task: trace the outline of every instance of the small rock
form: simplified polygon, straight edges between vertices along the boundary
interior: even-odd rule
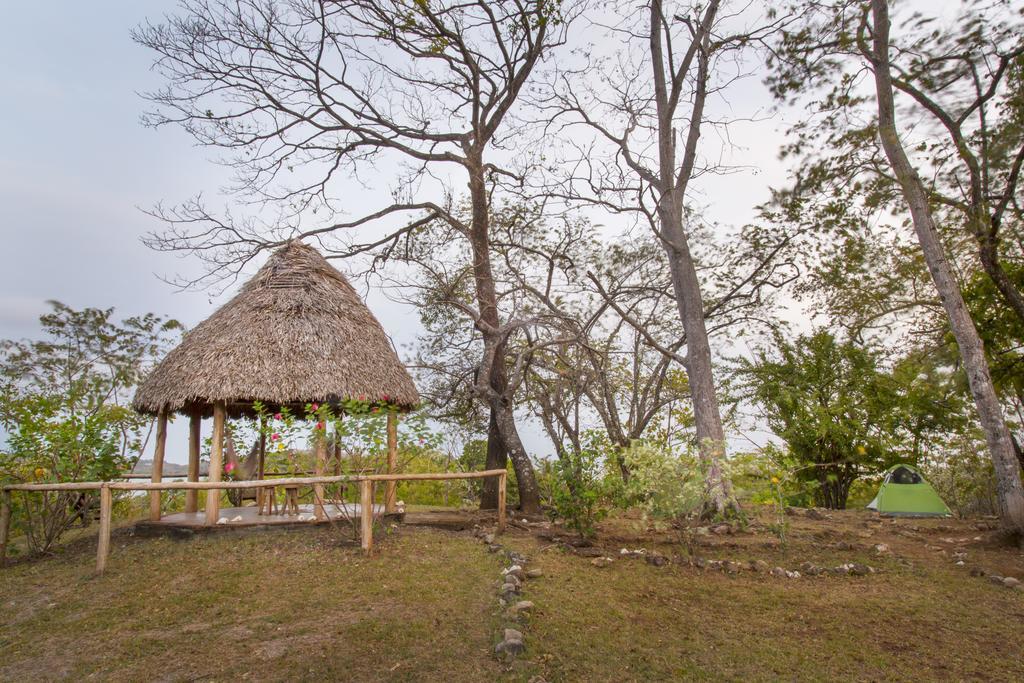
[[[712,570],[719,571],[723,570],[723,561],[719,560],[708,560],[706,564],[707,568]]]
[[[725,561],[724,566],[724,570],[729,574],[737,574],[741,571],[742,567],[738,562],[732,561]]]
[[[856,563],[849,567],[850,573],[856,576],[864,576],[870,573],[872,573],[871,568],[866,565]]]
[[[751,560],[748,564],[751,570],[760,573],[767,573],[770,569],[770,565],[762,559],[758,559],[756,560]]]
[[[787,573],[785,569],[781,567],[775,567],[770,572],[772,576],[779,577],[786,577]]]
[[[1003,585],[1009,588],[1013,588],[1022,584],[1017,578],[1008,576],[1009,577],[1004,577],[1003,581]]]
[[[835,549],[846,551],[853,550],[854,546],[850,543],[845,541],[840,541],[835,544]]]
[[[890,547],[886,544],[880,543],[873,546],[873,548],[876,554],[885,554],[890,552]]]
[[[510,576],[514,577],[520,581],[525,578],[525,574],[521,566],[516,563],[503,571],[503,573],[506,577]]]
[[[488,552],[492,553],[496,553],[500,551],[501,550],[501,546],[496,544],[489,544],[487,547]]]
[[[488,533],[483,536],[483,542],[489,545],[494,544],[495,540],[495,535],[492,533]]]
[[[613,563],[613,559],[609,557],[598,557],[591,560],[591,564],[597,567],[602,568],[609,566]]]
[[[986,570],[980,567],[974,566],[969,570],[970,576],[975,577],[982,577],[987,574]]]
[[[801,577],[801,576],[800,572],[793,570],[795,571],[786,571],[786,577],[792,579],[797,579]]]
[[[720,535],[725,535],[733,533],[733,529],[729,524],[725,523],[721,523],[714,526],[710,529],[713,534]]]
[[[669,562],[668,558],[660,554],[652,554],[645,557],[647,563],[653,566],[660,567],[665,565]]]
[[[495,653],[499,655],[517,656],[525,652],[525,645],[522,639],[514,640],[506,639],[496,645],[495,649]]]
[[[229,520],[225,517],[221,517],[217,520],[217,524],[220,525],[227,524]]]
[[[828,569],[829,573],[834,575],[841,576],[849,574],[850,568],[845,565],[838,566]]]
[[[705,558],[697,557],[693,562],[694,566],[700,569],[706,569],[708,566],[708,562]]]
[[[530,601],[526,600],[522,600],[515,603],[511,610],[516,613],[528,612],[532,611],[534,607],[534,603]]]
[[[1003,585],[1004,578],[997,574],[989,574],[987,578],[993,583],[997,585]]]
[[[958,566],[965,566],[965,564],[966,564],[964,560],[959,560],[955,563],[957,567]]]
[[[534,568],[526,571],[526,578],[530,579],[534,579],[542,577],[543,573],[542,569],[538,568]]]

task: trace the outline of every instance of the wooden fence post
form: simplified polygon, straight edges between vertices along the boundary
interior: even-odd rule
[[[364,479],[360,481],[361,533],[361,545],[363,550],[368,553],[372,550],[373,540],[373,480]]]
[[[6,566],[7,547],[9,536],[10,523],[12,510],[12,495],[10,491],[4,490],[0,499],[0,567]]]
[[[112,502],[112,494],[108,485],[103,485],[100,490],[100,524],[98,542],[96,571],[101,574],[105,569],[109,553],[111,530]]]
[[[168,417],[166,408],[160,408],[157,419],[156,440],[151,475],[151,482],[156,483],[161,482],[165,455]],[[161,490],[150,491],[150,521],[159,521],[161,517]]]
[[[507,472],[503,472],[499,475],[498,490],[498,521],[497,528],[498,532],[504,532],[506,525],[506,498]]]

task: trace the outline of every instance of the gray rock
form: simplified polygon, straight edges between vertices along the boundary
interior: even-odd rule
[[[525,645],[523,640],[510,640],[506,639],[496,645],[495,650],[496,655],[517,656],[525,652]]]
[[[489,545],[494,544],[495,540],[495,535],[492,533],[488,533],[483,536],[483,542]]]
[[[878,554],[886,554],[890,552],[890,547],[886,544],[880,543],[873,546],[874,551]]]
[[[864,576],[871,573],[871,568],[866,565],[856,563],[849,567],[850,573],[856,576]]]
[[[497,553],[503,548],[499,545],[495,544],[489,544],[487,547],[488,552],[493,553]]]
[[[785,569],[781,567],[775,567],[770,572],[772,576],[783,578],[787,576],[787,573]]]
[[[660,554],[650,554],[645,557],[646,562],[652,566],[661,567],[666,565],[670,562],[668,558]]]
[[[708,562],[705,558],[697,557],[693,562],[694,566],[695,566],[699,569],[704,569],[708,567]]]
[[[534,568],[526,571],[526,578],[530,579],[534,579],[542,577],[543,573],[542,569],[538,568]]]
[[[503,572],[506,577],[514,577],[518,581],[522,581],[526,576],[521,566],[517,565],[513,565],[507,569]]]
[[[756,572],[761,573],[766,573],[770,571],[770,565],[763,560],[758,559],[756,560],[750,560],[749,565],[750,569]]]
[[[591,564],[597,567],[602,568],[607,567],[613,563],[613,559],[609,557],[598,557],[591,560]]]
[[[1003,585],[1009,588],[1013,588],[1022,584],[1017,578],[1008,576],[1009,577],[1004,577],[1003,581]]]
[[[828,571],[829,573],[834,575],[841,576],[849,574],[849,568],[844,565],[831,568]]]
[[[513,612],[518,613],[527,612],[527,613],[532,611],[534,607],[534,603],[530,601],[526,600],[522,600],[515,603],[515,604],[512,608]]]
[[[719,535],[727,535],[733,533],[733,529],[730,524],[725,523],[721,523],[711,527],[710,531],[714,534]]]
[[[1003,585],[1004,581],[1003,577],[997,574],[991,574],[987,576],[991,583],[998,585]]]

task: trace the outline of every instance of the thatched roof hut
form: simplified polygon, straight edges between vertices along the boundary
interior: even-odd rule
[[[134,396],[134,408],[153,415],[160,411],[210,415],[215,402],[223,402],[229,415],[248,414],[255,400],[274,408],[285,405],[296,409],[308,402],[333,403],[346,399],[384,401],[401,408],[410,408],[419,402],[418,392],[382,327],[346,278],[312,247],[294,241],[274,252],[257,274],[241,288],[238,294],[183,337],[183,341],[153,370]]]

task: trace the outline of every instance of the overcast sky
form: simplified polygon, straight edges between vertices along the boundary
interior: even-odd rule
[[[129,31],[142,21],[175,10],[170,0],[107,0],[97,3],[55,2],[8,3],[0,26],[0,219],[6,256],[0,274],[0,339],[34,336],[47,299],[56,299],[77,308],[114,306],[123,315],[151,312],[175,317],[191,328],[230,296],[230,290],[216,298],[205,292],[179,292],[159,277],[198,271],[197,263],[149,250],[139,240],[144,233],[161,227],[139,210],[161,201],[173,204],[200,193],[216,198],[228,174],[183,132],[173,128],[151,130],[138,123],[146,104],[137,93],[160,87],[160,78],[150,70],[151,55],[131,41]],[[777,120],[737,125],[732,130],[732,161],[758,168],[702,182],[700,188],[711,218],[726,224],[738,225],[753,218],[753,207],[767,199],[769,185],[784,180],[776,158],[782,122]],[[399,348],[413,340],[419,325],[415,313],[371,290],[368,303]],[[736,88],[733,102],[745,112],[768,108],[770,101],[755,78]],[[168,457],[171,462],[185,462],[184,441],[176,424]],[[534,449],[546,452],[547,447],[536,430],[527,429],[526,440]],[[354,211],[364,193],[353,187]]]

